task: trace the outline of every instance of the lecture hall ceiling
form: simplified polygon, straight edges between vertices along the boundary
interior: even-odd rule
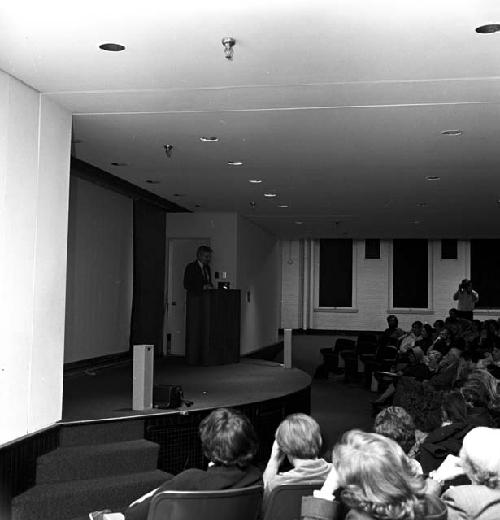
[[[74,152],[77,157],[195,211],[236,211],[281,236],[424,237],[500,237],[500,61],[500,34],[477,34],[474,28],[489,23],[500,23],[500,3],[496,0],[420,0],[416,2],[397,0],[220,1],[148,2],[49,2],[8,2],[0,5],[0,67],[74,112]],[[237,41],[232,62],[225,59],[220,38],[232,35]],[[108,42],[124,44],[123,52],[103,52],[98,45]],[[202,136],[218,136],[217,143],[200,142]],[[441,135],[442,130],[462,130],[462,135]],[[163,144],[173,144],[171,159],[166,156]],[[264,198],[264,193],[276,193],[278,197]],[[230,166],[229,161],[243,162],[242,166]]]

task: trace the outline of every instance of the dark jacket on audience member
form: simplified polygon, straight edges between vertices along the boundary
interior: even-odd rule
[[[195,468],[186,470],[168,480],[157,489],[154,494],[143,501],[128,508],[124,513],[126,520],[147,520],[150,503],[154,495],[163,491],[192,491],[221,490],[235,488],[243,488],[262,483],[262,472],[253,466],[242,468],[231,466],[214,465],[210,467],[205,471]]]
[[[467,422],[472,425],[476,427],[482,426],[495,428],[496,424],[489,411],[487,407],[476,406],[468,408],[467,415]]]
[[[438,468],[445,459],[448,454],[457,455],[461,449],[464,436],[474,427],[468,423],[459,422],[440,427],[430,433],[420,447],[420,453],[418,459],[422,467],[424,475]]]
[[[466,520],[470,519],[479,520],[496,520],[500,519],[500,490],[496,489],[491,489],[483,485],[468,485],[464,486],[457,486],[449,489],[442,495],[442,499],[448,507],[448,520]]]
[[[331,502],[320,498],[310,497],[303,497],[302,504],[301,520],[336,520],[342,515],[339,515],[340,510],[338,502]],[[422,501],[423,511],[423,516],[418,517],[418,520],[447,520],[447,510],[446,506],[439,498],[432,495],[425,495]],[[366,513],[359,512],[354,510],[350,510],[344,520],[372,520],[372,517]]]

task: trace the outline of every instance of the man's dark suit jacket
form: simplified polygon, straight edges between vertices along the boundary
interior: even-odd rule
[[[190,491],[219,490],[237,488],[243,488],[262,483],[262,473],[255,467],[251,465],[245,468],[241,468],[234,466],[229,467],[218,465],[210,467],[205,471],[194,468],[186,470],[174,477],[173,476],[158,488],[153,495],[141,502],[128,508],[124,513],[125,520],[147,520],[150,504],[154,495],[163,491]]]
[[[184,276],[184,288],[189,292],[197,293],[201,293],[205,284],[204,279],[203,273],[201,268],[197,261],[195,261],[186,265]],[[209,277],[209,283],[211,283],[211,273],[210,266],[207,266],[208,273]]]

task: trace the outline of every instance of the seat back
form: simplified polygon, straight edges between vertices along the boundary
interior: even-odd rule
[[[361,333],[358,335],[357,342],[358,344],[363,343],[377,343],[377,337],[375,334],[369,333]]]
[[[346,350],[350,350],[354,351],[356,347],[356,342],[353,340],[345,338],[337,338],[336,340],[335,347],[335,351],[338,352],[344,351]]]
[[[262,485],[244,488],[212,491],[164,491],[153,497],[150,506],[147,520],[185,520],[204,519],[225,520],[256,520],[262,504]]]
[[[264,520],[299,520],[301,515],[302,498],[305,496],[311,496],[313,491],[322,487],[324,481],[319,481],[306,484],[294,484],[278,486],[272,490],[267,502]]]

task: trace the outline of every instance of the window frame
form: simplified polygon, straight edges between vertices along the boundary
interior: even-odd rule
[[[352,244],[352,272],[351,287],[352,291],[351,300],[351,306],[347,307],[343,306],[331,307],[320,307],[319,302],[319,285],[320,263],[320,240],[314,240],[312,251],[313,255],[312,263],[313,261],[313,312],[347,313],[355,313],[359,312],[357,304],[357,269],[358,241],[354,239],[350,239]]]
[[[387,311],[388,314],[394,313],[405,314],[434,314],[433,289],[433,280],[434,276],[433,269],[433,261],[434,241],[427,239],[428,267],[427,273],[428,273],[427,281],[428,299],[427,306],[426,308],[406,307],[394,307],[393,292],[394,277],[393,268],[394,262],[393,257],[394,251],[393,240],[388,241],[388,297],[389,307]]]

